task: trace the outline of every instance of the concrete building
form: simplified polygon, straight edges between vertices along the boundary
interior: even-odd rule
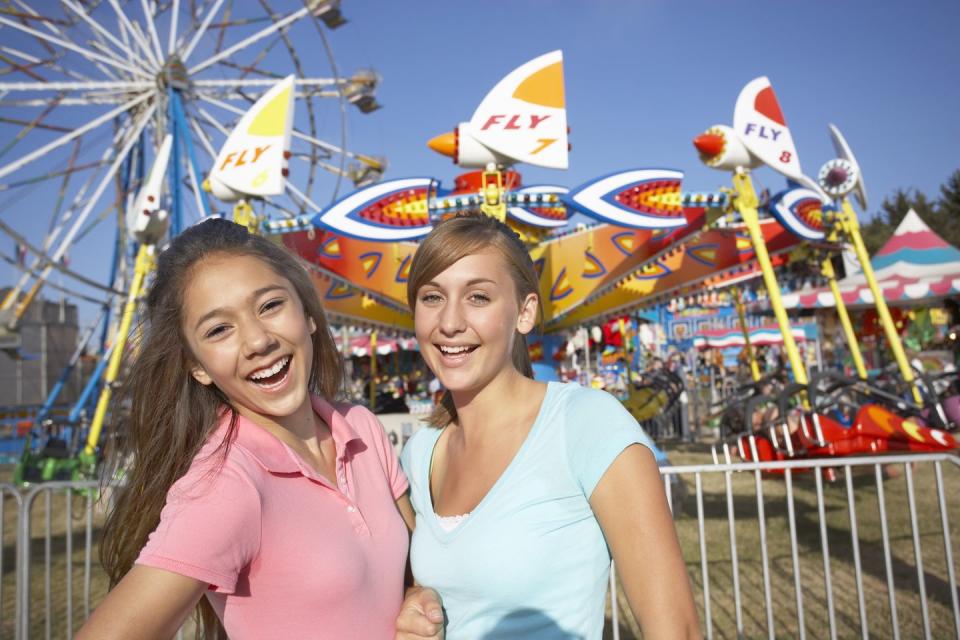
[[[40,405],[45,401],[50,391],[61,376],[76,348],[78,337],[78,311],[74,304],[37,299],[28,308],[19,325],[19,348],[0,350],[0,407],[10,407],[20,405]],[[72,403],[77,399],[82,388],[83,367],[78,366],[69,379],[59,397],[57,404]]]

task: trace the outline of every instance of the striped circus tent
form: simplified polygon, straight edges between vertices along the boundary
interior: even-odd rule
[[[911,208],[888,242],[870,259],[879,287],[887,303],[896,306],[918,306],[960,294],[960,250],[950,245],[928,227]],[[849,308],[873,307],[874,299],[862,273],[856,273],[838,281],[842,298]],[[833,295],[827,287],[806,289],[783,295],[784,306],[789,309],[825,308],[835,306]]]
[[[701,329],[694,337],[694,346],[699,349],[713,348],[724,349],[735,347],[741,347],[745,345],[743,333],[740,328],[724,328],[720,329]],[[752,346],[763,346],[783,343],[783,337],[777,325],[763,325],[749,328],[750,341]],[[791,332],[795,341],[800,342],[808,339],[807,332],[804,327],[792,327]]]

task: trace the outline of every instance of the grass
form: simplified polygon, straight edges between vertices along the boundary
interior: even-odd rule
[[[67,637],[67,585],[72,600],[72,627],[75,631],[84,620],[85,496],[74,494],[69,517],[65,495],[39,496],[31,515],[30,637]],[[715,638],[738,638],[724,473],[705,473],[701,475],[703,520],[712,632]],[[741,605],[742,637],[749,638],[768,637],[755,479],[753,473],[737,473],[731,479]],[[913,469],[921,557],[931,633],[934,638],[955,637],[950,584],[946,566],[933,466],[925,463]],[[794,474],[794,509],[804,625],[808,638],[829,637],[828,604],[814,476],[809,472]],[[761,479],[774,634],[778,638],[798,637],[799,629],[785,480],[782,476]],[[854,474],[853,481],[866,614],[870,638],[893,638],[887,584],[887,571],[881,534],[877,484],[872,470]],[[919,586],[904,468],[898,465],[899,475],[883,480],[898,625],[902,638],[923,637]],[[862,637],[845,482],[841,471],[837,482],[824,482],[824,509],[836,634],[840,638]],[[685,476],[686,494],[674,518],[702,621],[706,621],[695,477]],[[0,639],[13,637],[17,506],[14,498],[4,494],[2,509],[2,574],[0,578]],[[943,473],[954,556],[960,523],[960,466],[945,463]],[[92,607],[106,594],[106,579],[98,565],[96,543],[103,517],[102,509],[95,507],[91,515],[93,538],[89,598]],[[709,464],[709,449],[701,445],[667,446],[673,464]],[[639,630],[621,593],[619,601],[621,639],[639,638]],[[49,552],[49,589],[44,569]],[[48,537],[45,513],[51,513]],[[604,637],[612,637],[609,623]]]

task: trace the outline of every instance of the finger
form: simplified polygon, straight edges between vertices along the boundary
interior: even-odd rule
[[[426,615],[427,619],[433,622],[440,623],[443,621],[443,614],[441,600],[438,593],[432,589],[426,588],[419,593],[419,605],[421,610]]]
[[[397,620],[397,638],[408,638],[412,640],[420,638],[428,638],[437,637],[442,629],[442,612],[440,621],[431,621],[422,610],[415,606],[408,605],[401,612]]]

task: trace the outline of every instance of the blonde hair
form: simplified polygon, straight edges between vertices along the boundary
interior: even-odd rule
[[[415,311],[417,293],[423,285],[464,257],[492,248],[498,251],[503,258],[515,287],[518,306],[532,293],[539,295],[539,277],[527,250],[518,235],[505,224],[492,217],[480,214],[462,214],[440,222],[420,244],[412,260],[408,282],[407,299],[411,311]],[[512,353],[512,364],[525,377],[534,378],[525,335],[518,331],[515,336]],[[428,419],[428,423],[436,427],[444,427],[456,419],[456,411],[450,392],[446,391],[435,409]],[[542,310],[538,299],[538,313]]]

